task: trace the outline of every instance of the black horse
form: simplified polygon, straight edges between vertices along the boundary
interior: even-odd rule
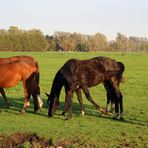
[[[115,103],[115,113],[114,118],[116,119],[119,115],[119,107],[120,109],[120,119],[123,119],[123,109],[122,96],[121,92],[119,88],[120,83],[122,80],[122,75],[124,71],[124,65],[120,62],[118,62],[110,58],[106,57],[96,57],[88,60],[83,60],[71,59],[66,62],[59,70],[54,78],[50,94],[46,96],[48,96],[48,101],[47,99],[48,107],[48,116],[51,117],[60,103],[59,102],[59,98],[60,92],[63,86],[65,87],[65,112],[69,112],[68,113],[67,119],[70,119],[72,116],[72,101],[73,93],[75,90],[78,96],[79,96],[78,99],[80,99],[80,104],[82,104],[83,105],[81,100],[81,92],[80,90],[82,89],[86,97],[95,107],[97,109],[101,111],[102,109],[99,105],[95,103],[90,94],[88,88],[91,87],[95,86],[101,83],[103,83],[107,92],[108,104],[110,100]]]

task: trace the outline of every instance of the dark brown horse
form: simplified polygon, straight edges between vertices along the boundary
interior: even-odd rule
[[[39,69],[37,61],[33,58],[29,56],[13,56],[15,57],[5,58],[0,58],[0,91],[4,99],[6,106],[9,107],[9,102],[5,94],[4,88],[12,87],[16,85],[21,81],[23,82],[25,96],[25,100],[24,105],[22,109],[22,112],[25,112],[26,108],[30,105],[30,99],[31,95],[33,96],[34,104],[34,109],[35,113],[38,109],[39,108],[37,107],[42,108],[42,101],[40,97],[39,77]]]
[[[107,92],[108,100],[112,100],[115,104],[115,113],[114,118],[117,118],[119,115],[119,104],[120,106],[120,118],[123,119],[122,114],[123,112],[122,95],[119,88],[119,85],[122,79],[122,75],[124,71],[124,65],[121,63],[107,57],[97,57],[87,60],[83,60],[71,59],[64,64],[57,73],[54,79],[51,90],[50,95],[48,95],[48,116],[51,117],[59,104],[59,97],[62,86],[66,87],[65,88],[65,95],[66,93],[65,100],[65,112],[69,112],[68,113],[67,119],[70,119],[72,116],[72,101],[73,93],[74,91],[78,92],[79,96],[81,94],[80,90],[82,89],[87,99],[94,105],[96,109],[101,110],[103,109],[99,106],[99,105],[95,103],[90,94],[88,88],[91,87],[95,86],[101,83],[103,83]]]

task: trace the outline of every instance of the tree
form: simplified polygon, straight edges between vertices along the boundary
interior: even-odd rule
[[[116,41],[116,45],[117,51],[122,51],[120,52],[128,51],[129,46],[129,42],[128,38],[124,35],[120,33],[117,33]]]
[[[108,50],[109,45],[108,44],[107,38],[102,34],[98,33],[94,34],[96,35],[89,36],[88,40],[89,44],[89,50],[92,51],[103,51]]]
[[[7,31],[3,30],[0,30],[0,50],[7,51],[45,51],[47,47],[47,42],[45,37],[41,31],[35,29],[27,31],[18,29],[17,27],[13,26],[11,26]]]

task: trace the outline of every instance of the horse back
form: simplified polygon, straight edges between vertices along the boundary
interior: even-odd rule
[[[106,57],[96,57],[91,59],[85,60],[83,60],[71,59],[66,62],[61,69],[61,71],[65,80],[69,83],[67,84],[72,84],[76,86],[79,85],[86,85],[89,87],[91,87],[97,85],[102,82],[110,79],[113,77],[121,77],[124,70],[124,65],[120,62],[118,62],[110,58]]]
[[[16,57],[6,58],[0,58],[0,75],[2,78],[0,80],[0,87],[4,88],[9,87],[15,86],[20,80],[25,81],[27,79],[34,73],[36,74],[36,80],[38,85],[39,81],[39,71],[38,64],[34,59],[34,58],[27,56],[14,56]]]

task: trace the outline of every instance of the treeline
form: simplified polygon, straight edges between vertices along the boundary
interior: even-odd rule
[[[146,38],[134,37],[127,37],[121,33],[117,33],[117,35],[116,39],[112,41],[108,41],[106,36],[100,33],[96,33],[95,35],[86,35],[78,33],[57,32],[56,32],[51,36],[47,35],[45,36],[41,31],[37,29],[27,30],[23,30],[16,28],[18,27],[12,26],[14,27],[11,27],[7,30],[1,29],[0,32],[0,51],[100,51],[129,52],[135,52],[148,51],[148,39]]]

